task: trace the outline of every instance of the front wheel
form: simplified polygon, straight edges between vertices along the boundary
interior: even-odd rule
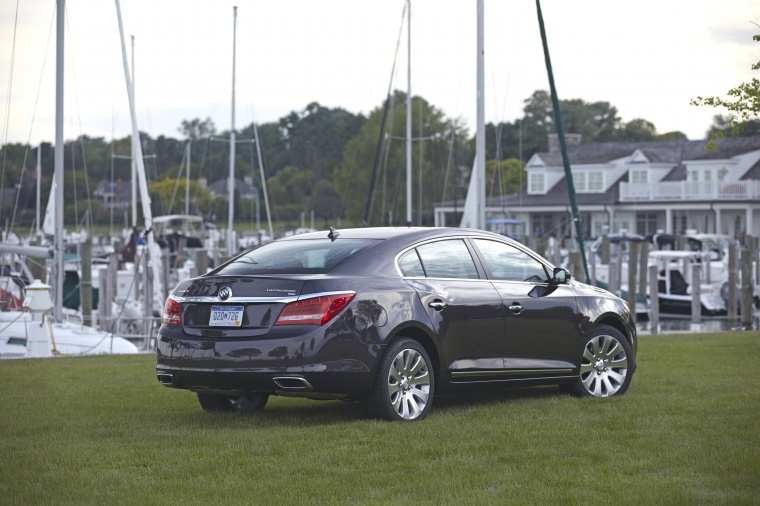
[[[390,345],[383,356],[371,395],[363,401],[366,412],[370,417],[401,421],[415,421],[423,419],[428,413],[432,405],[434,390],[434,377],[429,356],[424,347],[415,340],[403,338]]]
[[[251,412],[263,410],[269,398],[268,394],[255,394],[247,397],[241,396],[229,396],[218,394],[210,394],[198,393],[197,396],[200,404],[204,411],[211,412]]]
[[[582,355],[578,380],[563,387],[565,391],[580,397],[607,397],[624,394],[629,386],[633,372],[632,363],[632,355],[630,345],[621,332],[611,326],[601,325],[595,331],[584,347]]]

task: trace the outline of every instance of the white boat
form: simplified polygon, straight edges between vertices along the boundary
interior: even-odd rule
[[[25,297],[21,308],[0,312],[0,358],[20,358],[106,354],[134,354],[140,352],[134,344],[122,337],[84,325],[66,321],[54,322],[50,312],[52,305],[49,286],[36,280],[25,287]]]
[[[107,332],[100,331],[91,327],[66,321],[55,323],[47,319],[44,325],[48,325],[52,336],[50,354],[54,356],[70,356],[108,354],[137,354],[139,350],[136,345],[124,338]],[[31,313],[17,310],[0,312],[0,358],[26,358],[31,356],[27,347],[27,342],[31,325],[40,326],[41,322],[32,320]]]
[[[694,287],[691,281],[691,265],[696,264],[711,266],[710,257],[702,252],[692,251],[684,251],[660,250],[649,252],[649,265],[657,265],[658,299],[658,306],[660,314],[671,315],[691,315]],[[708,274],[705,269],[700,269],[699,296],[702,316],[723,316],[727,314],[727,303],[724,286],[727,278],[724,273],[719,274],[716,268],[710,268],[712,272]]]

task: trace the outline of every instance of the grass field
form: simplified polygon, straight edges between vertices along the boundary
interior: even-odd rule
[[[430,417],[419,423],[395,423],[363,420],[358,404],[272,397],[265,411],[252,416],[203,413],[193,393],[165,388],[156,383],[153,355],[0,361],[0,504],[274,504],[760,504],[760,331],[640,337],[639,368],[626,396],[609,400],[578,399],[559,394],[558,388],[504,390],[482,394],[436,398]]]

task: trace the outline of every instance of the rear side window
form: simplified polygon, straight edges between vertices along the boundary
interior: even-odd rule
[[[378,244],[380,240],[364,239],[338,239],[334,241],[326,239],[297,240],[279,241],[266,244],[243,255],[221,267],[214,273],[222,275],[288,274],[314,274],[327,273],[350,258],[360,253],[373,245]]]
[[[479,279],[478,273],[471,255],[463,240],[459,239],[453,239],[427,243],[407,252],[398,259],[399,268],[404,276],[415,277],[425,276],[432,278]]]

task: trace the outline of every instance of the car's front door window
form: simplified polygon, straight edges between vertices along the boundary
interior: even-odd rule
[[[475,243],[482,255],[486,264],[490,270],[492,279],[502,281],[548,282],[548,275],[542,263],[526,253],[510,245],[492,240],[474,239]]]

